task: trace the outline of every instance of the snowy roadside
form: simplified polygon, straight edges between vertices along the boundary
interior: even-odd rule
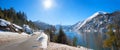
[[[83,47],[78,48],[76,47],[66,45],[62,44],[61,44],[50,42],[48,46],[47,50],[93,50],[91,49],[90,49]]]
[[[12,32],[0,32],[0,49],[14,44],[16,43],[20,43],[23,42],[29,38],[29,35],[28,35],[24,33],[21,34]],[[17,41],[20,40],[22,41]]]

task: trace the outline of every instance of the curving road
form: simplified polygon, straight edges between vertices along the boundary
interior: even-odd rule
[[[5,44],[1,44],[0,46],[0,50],[40,50],[40,48],[36,46],[40,46],[40,42],[39,42],[36,40],[39,35],[39,33],[37,34],[36,32],[36,35],[30,36],[16,40],[14,40]]]
[[[2,37],[3,35],[0,34],[0,50],[41,50],[39,47],[40,46],[40,42],[39,42],[36,40],[37,38],[40,35],[40,32],[35,32],[36,35],[33,35],[33,36],[23,36],[23,37],[20,37],[21,35],[19,36],[20,38],[17,37],[16,36],[13,38],[14,39],[6,42],[6,43],[5,42],[2,42],[3,40],[1,40],[2,39],[4,38]],[[76,47],[68,46],[68,45],[64,45],[64,44],[53,43],[53,42],[50,42],[47,49],[46,50],[88,50],[86,48],[76,48]],[[10,37],[10,36],[7,36],[6,38]],[[6,35],[5,36],[6,36]],[[13,36],[13,35],[12,35]],[[16,38],[15,38],[16,37]],[[8,39],[7,39],[8,40]],[[5,40],[4,40],[5,41]]]

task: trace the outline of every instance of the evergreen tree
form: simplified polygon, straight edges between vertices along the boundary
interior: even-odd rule
[[[52,25],[51,27],[45,30],[46,31],[44,32],[48,34],[50,39],[48,39],[52,42],[56,42],[57,40],[57,35],[55,33],[55,29]]]
[[[37,30],[38,28],[32,21],[28,21],[27,18],[26,14],[24,12],[18,11],[20,12],[14,11],[16,10],[12,7],[8,9],[4,8],[4,10],[2,10],[1,6],[0,9],[0,18],[4,19],[11,22],[12,23],[14,23],[20,26],[24,25],[22,24],[27,24],[28,25],[32,28]]]
[[[64,44],[68,44],[67,38],[63,30],[62,31],[62,27],[60,27],[59,32],[58,38],[56,39],[58,39],[57,42],[60,43]]]
[[[0,6],[0,18],[3,18],[4,16],[3,11],[2,13],[2,8]]]
[[[45,30],[45,34],[46,33],[49,35],[51,43],[52,41],[53,43],[53,36],[54,36],[51,29],[49,28]]]
[[[73,42],[73,46],[77,46],[77,37],[74,37]]]

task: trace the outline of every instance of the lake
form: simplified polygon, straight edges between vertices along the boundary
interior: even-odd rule
[[[77,41],[78,39],[77,44],[78,45],[92,49],[97,50],[111,50],[108,48],[104,48],[101,46],[99,46],[99,42],[98,41],[96,42],[95,38],[96,40],[96,35],[93,35],[98,33],[89,33],[89,36],[86,36],[86,34],[76,32],[72,31],[64,31],[66,35],[69,39],[73,40],[74,37],[77,37]],[[99,40],[98,38],[97,40]],[[102,45],[101,43],[100,45]]]

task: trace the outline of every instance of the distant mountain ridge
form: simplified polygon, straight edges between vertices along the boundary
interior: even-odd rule
[[[82,32],[96,32],[100,31],[102,34],[102,32],[106,32],[108,24],[109,25],[110,24],[114,24],[114,20],[117,19],[119,20],[120,18],[120,11],[112,12],[114,13],[109,13],[101,11],[95,13],[94,14],[82,22],[78,22],[78,23],[74,25],[73,30],[76,30]]]
[[[55,25],[55,27],[58,31],[59,30],[61,26],[64,31],[69,31],[73,28],[72,27],[71,25]]]
[[[34,21],[33,23],[40,29],[44,30],[52,27],[52,25],[42,22],[38,21]]]

